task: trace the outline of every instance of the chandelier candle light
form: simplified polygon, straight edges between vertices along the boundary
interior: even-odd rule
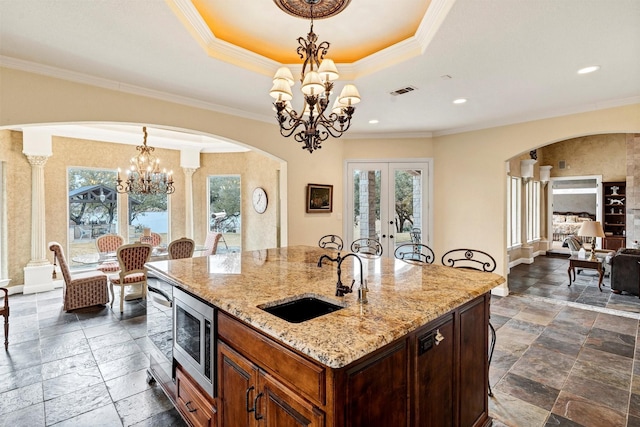
[[[291,87],[294,83],[294,78],[289,68],[285,66],[279,68],[274,77],[270,95],[276,100],[273,104],[277,113],[276,117],[280,128],[281,135],[288,137],[293,135],[297,142],[304,144],[302,148],[311,152],[321,148],[321,143],[330,136],[338,138],[349,129],[352,117],[355,110],[354,105],[360,102],[360,96],[356,87],[351,84],[346,84],[330,111],[328,108],[335,80],[340,77],[333,60],[324,58],[331,44],[325,41],[317,43],[318,37],[313,31],[313,5],[323,0],[304,0],[310,7],[310,29],[306,39],[299,36],[297,52],[303,62],[300,80],[304,102],[301,113],[295,112],[290,102],[293,98]]]
[[[135,147],[139,154],[130,160],[130,166],[126,173],[127,175],[125,182],[121,179],[121,172],[119,167],[118,170],[116,190],[120,193],[143,194],[172,194],[175,190],[173,184],[172,171],[160,170],[159,161],[153,154],[154,148],[147,146],[147,132],[146,127],[143,127],[143,135],[144,133],[143,145]]]

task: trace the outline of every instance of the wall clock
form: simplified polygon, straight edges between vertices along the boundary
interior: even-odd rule
[[[254,188],[252,199],[253,206],[256,212],[261,214],[265,212],[267,208],[268,202],[267,195],[264,189],[260,187]]]

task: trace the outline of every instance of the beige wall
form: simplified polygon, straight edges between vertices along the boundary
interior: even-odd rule
[[[42,123],[92,121],[138,123],[192,130],[222,137],[249,145],[278,157],[287,163],[287,192],[283,196],[283,206],[288,216],[288,244],[315,244],[322,233],[342,231],[342,222],[336,215],[342,212],[343,163],[345,158],[399,157],[434,157],[434,186],[434,249],[438,255],[453,247],[476,247],[496,255],[499,273],[506,273],[506,251],[505,224],[506,210],[505,161],[521,153],[558,141],[590,134],[640,132],[640,104],[602,110],[519,124],[407,142],[401,150],[393,140],[351,141],[334,140],[325,142],[322,149],[310,155],[301,149],[290,139],[279,136],[276,124],[261,122],[100,88],[55,79],[9,69],[0,69],[1,90],[0,103],[0,126]],[[305,214],[305,188],[308,183],[334,184],[334,212],[330,214]]]
[[[551,176],[556,177],[595,175],[602,175],[603,182],[616,181],[624,181],[626,177],[626,134],[616,133],[584,136],[563,141],[544,147],[537,152],[544,152],[544,163],[538,163],[552,165]],[[559,160],[566,160],[566,169],[559,169],[558,164]]]

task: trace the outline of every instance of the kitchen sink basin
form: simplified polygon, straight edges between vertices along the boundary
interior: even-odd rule
[[[330,313],[342,309],[342,306],[313,297],[303,297],[292,301],[289,301],[275,305],[260,308],[269,313],[291,323],[299,323]]]

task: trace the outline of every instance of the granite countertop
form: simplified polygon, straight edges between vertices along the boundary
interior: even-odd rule
[[[335,258],[336,252],[315,247],[296,246],[281,248],[148,263],[149,270],[168,282],[197,296],[259,330],[265,334],[331,368],[340,368],[407,334],[459,306],[489,291],[505,281],[503,276],[436,265],[414,265],[397,259],[381,258],[364,260],[364,275],[368,282],[368,304],[358,304],[357,298],[358,279],[353,292],[341,297],[335,297],[337,276],[336,264],[325,261],[322,267],[317,266],[318,260],[323,253]],[[258,307],[295,299],[301,296],[312,296],[345,306],[340,310],[300,323],[290,323],[266,312]],[[348,285],[359,276],[359,264],[352,257],[342,263],[342,282]]]

